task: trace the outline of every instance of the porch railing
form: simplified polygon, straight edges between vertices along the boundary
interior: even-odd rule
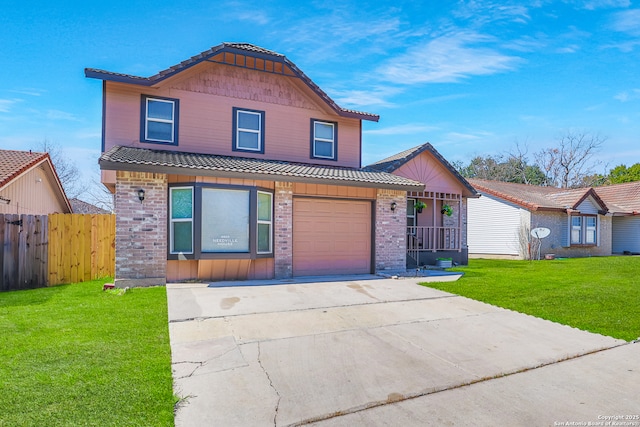
[[[460,227],[411,226],[410,225],[407,229],[407,246],[408,254],[418,260],[418,253],[423,252],[452,251],[461,251]]]

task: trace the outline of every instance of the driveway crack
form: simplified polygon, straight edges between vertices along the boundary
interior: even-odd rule
[[[277,396],[277,400],[273,419],[273,423],[274,427],[278,426],[277,425],[277,419],[281,398],[280,394],[274,385],[272,380],[269,374],[263,365],[261,359],[261,351],[260,342],[257,342],[257,348],[258,352],[257,359],[258,363],[263,371],[269,382],[271,388],[273,389]]]

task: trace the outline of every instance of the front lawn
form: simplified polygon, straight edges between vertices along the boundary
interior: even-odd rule
[[[464,276],[456,282],[426,283],[424,285],[445,291],[592,332],[630,341],[640,338],[640,257],[596,257],[590,258],[561,259],[550,261],[520,261],[471,259],[468,266],[451,269],[464,272]]]
[[[0,426],[173,426],[175,397],[172,390],[171,361],[168,330],[166,291],[163,287],[130,290],[125,293],[102,290],[103,280],[31,290],[0,293]]]

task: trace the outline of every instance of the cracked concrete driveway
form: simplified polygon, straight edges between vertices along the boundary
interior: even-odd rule
[[[640,414],[640,345],[597,335],[417,285],[415,279],[372,279],[355,276],[342,281],[210,288],[205,284],[167,284],[175,394],[185,398],[176,413],[176,426],[270,426],[311,425],[317,426],[532,425],[561,425],[558,423],[607,422],[603,417]]]

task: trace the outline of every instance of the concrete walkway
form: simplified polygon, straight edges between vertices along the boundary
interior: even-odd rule
[[[373,279],[369,277],[355,277],[333,282],[213,288],[197,284],[167,284],[175,393],[185,398],[176,415],[176,426],[275,426],[302,425],[326,426],[525,425],[572,425],[565,423],[631,422],[640,427],[640,419],[606,419],[604,417],[640,415],[640,345],[590,333],[417,285],[415,279]]]

